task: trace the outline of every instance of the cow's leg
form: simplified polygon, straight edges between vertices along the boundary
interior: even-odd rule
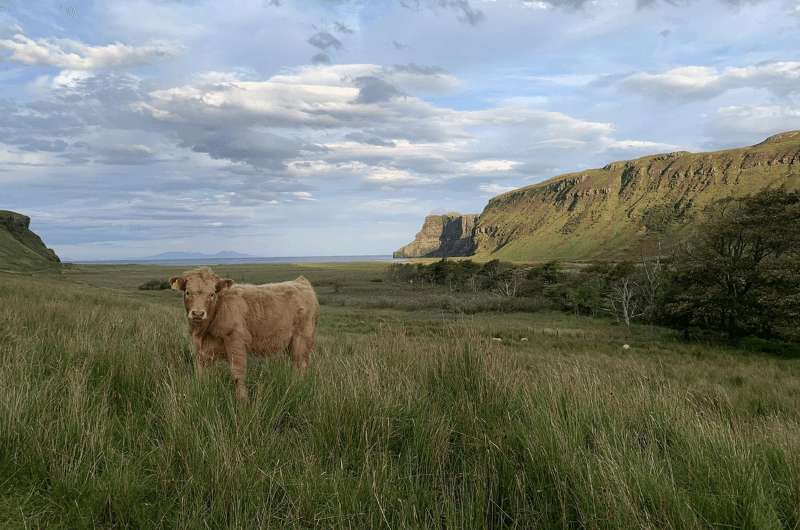
[[[207,336],[205,338],[193,337],[193,341],[195,346],[195,354],[194,358],[195,364],[195,372],[197,377],[202,379],[208,369],[214,362],[215,358],[218,358],[224,349],[224,344],[217,340]]]
[[[195,373],[198,379],[203,379],[207,371],[207,369],[211,364],[211,360],[209,359],[201,353],[197,353],[195,357]]]
[[[230,363],[231,376],[234,378],[236,398],[242,401],[248,401],[248,393],[245,383],[247,359],[247,353],[245,343],[241,338],[234,335],[227,338],[224,340],[227,355]]]
[[[194,349],[194,354],[195,374],[200,378],[203,374],[204,370],[206,366],[203,360],[204,354],[203,345],[203,341],[202,337],[198,335],[192,334],[192,342]]]
[[[296,335],[291,339],[290,352],[293,363],[296,369],[302,373],[308,368],[309,353],[313,348],[313,338],[305,337],[301,335]]]

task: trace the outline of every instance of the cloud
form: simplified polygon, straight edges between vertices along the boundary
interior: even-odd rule
[[[459,80],[442,68],[434,66],[420,65],[413,63],[396,65],[382,70],[381,76],[389,82],[407,92],[435,95],[443,95],[453,92],[462,86]]]
[[[741,88],[756,88],[765,89],[783,97],[800,91],[800,61],[766,62],[744,67],[729,67],[722,69],[700,66],[685,66],[658,73],[638,73],[625,77],[620,83],[624,89],[652,97],[668,99],[698,100],[716,97],[730,90]]]
[[[334,29],[338,32],[344,34],[353,34],[354,30],[343,23],[339,22],[340,21],[335,21],[334,24]]]
[[[112,165],[143,165],[152,163],[158,160],[158,158],[155,151],[147,146],[139,144],[126,144],[124,145],[114,145],[98,149],[96,153],[100,155],[98,159],[100,163]]]
[[[354,81],[355,85],[359,87],[359,92],[355,102],[363,104],[369,104],[382,102],[391,100],[393,98],[404,95],[397,88],[380,77],[374,76],[357,77]]]
[[[321,50],[326,51],[329,49],[340,50],[343,46],[342,42],[330,33],[326,31],[319,31],[310,37],[307,42],[313,46]]]
[[[327,65],[331,64],[331,57],[327,54],[323,52],[316,53],[311,59],[311,63],[315,65]]]
[[[478,160],[464,164],[464,170],[469,173],[480,174],[502,173],[512,171],[518,164],[517,162],[509,160]]]
[[[473,7],[468,0],[400,0],[400,5],[406,8],[413,9],[420,9],[422,6],[430,9],[445,9],[457,12],[457,19],[462,22],[471,26],[475,26],[485,20],[486,16],[482,10]]]
[[[292,192],[291,194],[295,199],[305,201],[316,201],[316,200],[310,192],[300,191],[296,191],[298,192]]]
[[[329,32],[325,31],[318,31],[306,41],[320,51],[311,57],[311,63],[315,65],[327,65],[332,63],[330,52],[343,49],[343,43]],[[342,25],[343,28],[350,29]],[[339,33],[344,33],[341,29]]]
[[[480,184],[479,189],[482,193],[494,196],[512,191],[518,187],[512,186],[505,186],[494,183],[490,183],[486,184]]]
[[[395,147],[396,145],[393,141],[384,139],[377,136],[361,132],[353,132],[345,135],[345,139],[360,143],[383,147]]]
[[[359,179],[363,184],[398,187],[441,183],[472,175],[499,174],[521,176],[518,171],[542,156],[558,158],[564,153],[582,152],[587,158],[603,152],[638,151],[663,146],[654,142],[615,139],[612,124],[589,121],[532,106],[526,98],[503,100],[496,106],[478,110],[457,110],[438,106],[406,92],[394,84],[437,92],[441,87],[425,79],[451,78],[440,68],[411,65],[388,67],[366,64],[305,67],[286,71],[263,81],[230,78],[214,83],[200,75],[192,84],[154,91],[133,106],[144,116],[148,116],[159,129],[176,138],[179,146],[231,164],[240,174],[264,172],[291,178]]]
[[[0,51],[5,52],[2,57],[4,60],[32,66],[50,66],[73,71],[119,68],[143,65],[175,57],[182,52],[182,48],[174,44],[163,42],[157,42],[142,46],[130,46],[119,42],[102,46],[91,46],[76,40],[66,39],[32,39],[18,32],[12,38],[0,40]]]
[[[16,146],[0,143],[0,183],[9,183],[17,180],[18,176],[12,174],[7,176],[3,172],[4,166],[9,166],[16,170],[21,166],[26,166],[37,167],[58,166],[60,162],[58,158],[51,153],[40,150],[33,152],[26,150],[21,150]]]
[[[715,145],[728,146],[736,146],[745,145],[756,140],[762,140],[774,134],[790,130],[800,130],[800,107],[788,105],[765,105],[738,105],[722,107],[708,117],[706,128]]]
[[[422,204],[417,198],[405,197],[398,197],[394,198],[372,199],[364,201],[357,205],[357,210],[376,215],[417,215],[421,216],[426,214],[430,210],[429,206]]]
[[[382,167],[378,166],[370,169],[365,178],[365,182],[390,186],[397,185],[419,184],[431,181],[429,178],[415,174],[407,170],[403,169],[388,167]]]
[[[522,4],[526,7],[537,9],[563,8],[576,10],[584,8],[586,4],[593,3],[589,0],[522,0]]]
[[[17,137],[19,136],[6,139],[7,143],[15,146],[24,151],[62,153],[70,146],[67,142],[61,139],[56,139],[37,137]]]
[[[685,7],[695,3],[696,0],[637,0],[637,8],[640,9],[652,7],[662,4],[665,4],[672,7]],[[762,3],[769,0],[718,0],[719,3],[734,8],[740,7],[746,4],[750,4],[752,5]]]
[[[609,150],[620,151],[630,151],[654,153],[659,152],[671,152],[681,150],[680,146],[673,144],[639,140],[611,140],[606,143],[606,148]]]

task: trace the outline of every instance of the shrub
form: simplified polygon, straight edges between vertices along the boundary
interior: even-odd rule
[[[170,284],[166,281],[155,279],[153,279],[146,282],[138,287],[139,290],[163,290],[170,289]]]

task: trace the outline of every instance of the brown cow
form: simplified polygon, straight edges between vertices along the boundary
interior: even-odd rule
[[[234,284],[233,280],[220,278],[207,267],[186,271],[183,276],[170,278],[171,288],[184,292],[184,303],[195,350],[197,371],[202,373],[203,369],[217,359],[228,359],[234,381],[237,398],[247,400],[247,390],[245,384],[247,354],[266,355],[288,349],[295,367],[303,372],[307,367],[309,353],[314,347],[316,330],[320,309],[315,292],[309,281],[302,276],[293,281],[260,285]]]

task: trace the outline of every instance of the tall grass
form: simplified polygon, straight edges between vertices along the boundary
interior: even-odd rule
[[[250,363],[251,404],[236,403],[224,365],[200,382],[195,378],[179,303],[53,281],[3,278],[0,308],[0,528],[257,528],[430,528],[799,528],[800,516],[800,363],[675,343],[665,331],[641,329],[625,339],[634,344],[634,353],[621,352],[619,331],[590,320],[591,337],[542,333],[523,343],[518,337],[530,332],[528,315],[414,319],[387,312],[324,307],[319,345],[309,374],[300,378],[283,358]],[[359,332],[365,314],[381,323]]]

